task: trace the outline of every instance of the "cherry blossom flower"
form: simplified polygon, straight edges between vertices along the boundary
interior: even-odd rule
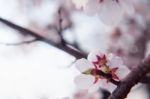
[[[111,79],[118,81],[123,78],[129,73],[129,69],[123,64],[123,62],[120,57],[116,56],[112,54],[105,55],[99,51],[94,51],[89,54],[87,59],[82,58],[82,59],[77,60],[75,64],[76,68],[82,73],[75,78],[75,82],[78,87],[82,89],[86,89],[90,92],[94,92],[98,90],[100,87],[106,89],[107,89],[112,92],[116,86],[109,82],[109,80],[110,78],[103,77],[103,75],[101,75],[100,76],[99,71],[102,71],[103,73],[111,75]]]
[[[132,4],[129,0],[86,0],[82,6],[83,7],[83,11],[89,15],[97,15],[100,19],[103,22],[108,25],[112,25],[113,23],[113,25],[119,23],[123,16],[123,15],[127,14],[131,14],[130,15],[134,13],[134,8]]]

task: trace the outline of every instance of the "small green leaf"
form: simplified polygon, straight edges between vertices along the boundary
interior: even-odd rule
[[[92,74],[92,69],[89,69],[83,72],[81,73],[88,75]]]

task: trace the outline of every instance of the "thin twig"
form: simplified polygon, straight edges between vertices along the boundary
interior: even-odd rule
[[[12,46],[17,46],[21,45],[28,44],[38,41],[40,39],[32,39],[34,40],[25,41],[14,43],[8,43],[0,42],[1,45]]]
[[[60,7],[58,11],[58,16],[59,14],[58,19],[58,23],[59,27],[58,25],[59,29],[57,31],[60,37],[61,41],[63,45],[66,45],[68,43],[64,40],[63,35],[63,29],[64,31],[67,27],[64,29],[61,27],[63,26],[62,21],[63,23],[62,13],[63,9]]]

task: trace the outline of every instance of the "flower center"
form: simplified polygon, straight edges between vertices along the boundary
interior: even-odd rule
[[[109,66],[105,65],[104,65],[102,66],[101,66],[100,70],[107,74],[110,73],[111,70],[110,70]]]

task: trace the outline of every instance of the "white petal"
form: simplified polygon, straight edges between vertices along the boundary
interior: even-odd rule
[[[77,76],[74,81],[75,81],[75,85],[76,84],[78,88],[83,89],[89,89],[92,85],[95,79],[94,76],[81,74],[82,75]]]
[[[112,67],[119,67],[123,65],[123,62],[121,58],[117,56],[116,56],[113,54],[108,54],[108,65]]]
[[[94,50],[96,51],[92,51],[91,54],[90,52],[87,58],[90,62],[97,61],[97,57],[96,56],[98,55],[102,57],[104,54],[99,50]]]
[[[122,66],[116,71],[116,75],[121,79],[125,78],[130,72],[131,71],[127,68],[128,67],[124,65]]]
[[[104,0],[102,4],[101,2],[100,9],[99,7],[100,10],[98,14],[99,18],[100,16],[101,21],[108,25],[112,25],[117,24],[119,23],[123,15],[123,10],[119,4],[115,1],[111,0]]]
[[[127,14],[132,15],[133,15],[135,11],[134,12],[134,7],[132,3],[128,0],[120,0],[119,4],[120,4],[123,9],[124,9]]]
[[[88,91],[89,93],[93,93],[99,90],[101,82],[100,84],[99,80],[98,82],[94,84],[90,87]]]
[[[89,15],[93,15],[97,13],[98,12],[99,4],[99,2],[98,4],[99,0],[89,0],[84,8],[84,12]]]
[[[93,92],[98,91],[99,88],[105,89],[111,92],[115,91],[114,90],[117,86],[111,83],[112,82],[107,82],[107,80],[105,79],[100,79],[97,83],[93,85],[89,88],[89,92]]]
[[[75,62],[75,64],[76,68],[81,72],[85,72],[87,70],[91,68],[94,68],[93,64],[87,60],[83,58],[78,60]]]
[[[107,90],[111,92],[115,91],[114,90],[117,86],[111,83],[112,82],[107,82],[104,78],[101,82],[100,87]]]

